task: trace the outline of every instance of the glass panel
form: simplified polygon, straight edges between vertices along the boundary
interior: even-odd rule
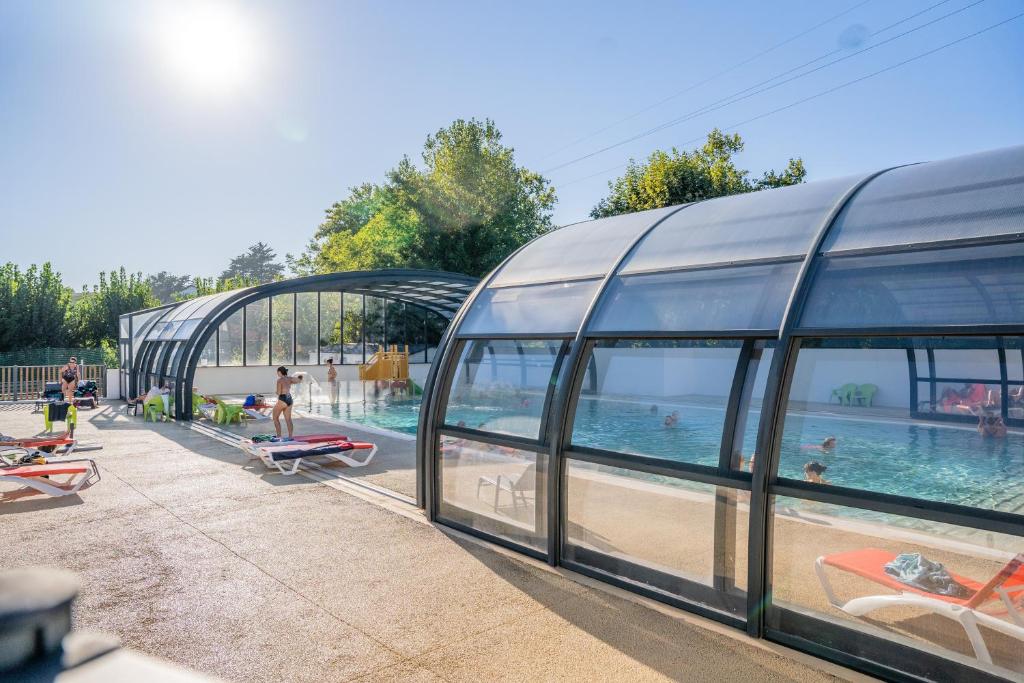
[[[714,263],[729,263],[756,259],[805,255],[827,216],[843,195],[859,181],[860,177],[847,177],[751,193],[718,198],[693,204],[668,218],[650,233],[623,266],[622,274],[655,271]]]
[[[341,323],[341,300],[342,294],[338,292],[320,292],[320,330],[319,334],[320,362],[324,363],[331,358],[336,365],[342,362]]]
[[[384,346],[384,299],[367,296],[365,302],[365,331],[366,353],[367,357],[378,351]]]
[[[470,340],[464,345],[449,392],[445,416],[445,424],[537,439],[540,435],[541,419],[548,390],[554,380],[554,367],[563,342],[555,340]]]
[[[1010,565],[1015,555],[1024,551],[1024,538],[905,517],[783,497],[774,498],[772,599],[774,604],[885,639],[958,661],[1015,680],[1024,672],[1024,649],[1019,638],[1010,637],[1012,618],[996,592],[982,593],[972,610],[982,625],[979,636],[994,663],[980,662],[959,619],[965,604],[990,580],[995,578],[1015,601],[1024,593],[1024,567]],[[946,567],[946,577],[935,576],[933,584],[908,585],[915,561],[914,553]],[[898,669],[923,665],[924,660],[907,661],[894,652],[886,662],[887,648],[876,648],[871,658]],[[786,629],[780,610],[768,609],[768,622],[771,627]],[[826,643],[831,636],[808,626],[801,635]],[[949,678],[936,671],[922,671],[923,679],[942,680]],[[855,652],[855,640],[843,639],[844,650]],[[996,578],[1004,568],[1009,576],[1003,580]]]
[[[180,325],[175,331],[173,335],[173,339],[178,340],[188,340],[202,321],[197,319],[182,321]]]
[[[545,550],[547,541],[546,479],[547,459],[545,455],[523,450],[494,446],[460,438],[441,436],[439,453],[440,499],[438,509],[440,515],[448,520],[540,550]]]
[[[497,287],[593,277],[603,277],[629,245],[646,229],[665,216],[675,211],[679,207],[668,207],[568,225],[552,231],[522,249],[496,274],[492,286]]]
[[[242,351],[242,321],[243,311],[239,309],[222,322],[218,330],[219,342],[219,366],[239,366],[243,364]]]
[[[203,349],[198,361],[198,367],[210,367],[216,365],[217,343],[217,336],[215,332],[209,339]]]
[[[1024,339],[1018,338],[1004,339],[1005,352],[1007,371],[1007,380],[1015,382],[1020,382],[1024,381],[1024,349]]]
[[[912,350],[915,356],[917,377],[923,379],[932,377],[932,375],[929,364],[928,355],[925,349]]]
[[[425,320],[426,310],[421,307],[412,305],[406,305],[406,316],[407,324],[410,335],[410,362],[415,363],[422,363],[426,362],[426,335]]]
[[[969,385],[939,385],[935,421],[929,413],[911,413],[908,362],[903,344],[945,343],[947,349],[956,345],[956,338],[944,340],[805,340],[800,350],[792,380],[781,445],[779,477],[788,478],[1024,514],[1024,433],[1007,428],[991,400],[999,388],[976,383]],[[919,410],[928,411],[928,394],[918,394]]]
[[[432,312],[428,312],[427,317],[427,362],[433,362],[439,344],[449,323],[449,319]]]
[[[347,364],[360,364],[364,362],[363,336],[363,296],[357,294],[343,293],[344,326],[343,330],[344,350],[343,362]]]
[[[294,294],[289,294],[273,296],[271,311],[271,365],[290,365],[294,363]]]
[[[752,471],[755,457],[757,438],[764,396],[775,347],[775,342],[756,341],[753,345],[738,406],[737,419],[734,432],[733,449],[730,467],[734,469]]]
[[[737,496],[746,495],[731,489],[568,459],[566,463],[566,543],[563,549],[565,559],[593,567],[663,592],[701,602],[712,608],[737,616],[745,615],[748,517],[748,505],[737,506]]]
[[[995,384],[1000,383],[1000,374],[999,361],[994,339],[988,338],[983,338],[970,342],[968,348],[953,349],[935,348],[934,353],[936,377],[946,379],[973,379]],[[982,345],[986,348],[969,348],[969,347]]]
[[[318,324],[317,319],[318,311],[317,292],[301,292],[296,295],[296,338],[295,363],[299,365],[318,365]]]
[[[1024,319],[1024,244],[1006,245],[867,256],[823,259],[814,278],[804,314],[800,322],[802,327],[823,328],[972,325],[1005,323],[1018,324]]]
[[[616,277],[608,287],[590,329],[604,332],[753,330],[778,329],[801,263],[787,263],[711,270],[684,271],[622,277]]]
[[[246,365],[269,365],[269,314],[270,300],[266,298],[249,304],[245,307]]]
[[[473,303],[458,330],[459,334],[490,334],[494,333],[537,334],[559,334],[574,335],[600,284],[599,280],[582,281],[484,290]]]
[[[869,182],[842,211],[823,245],[826,252],[1019,233],[1024,231],[1024,147],[1012,147],[957,158],[902,167],[888,171]]]
[[[694,341],[656,341],[619,340],[599,342],[594,348],[588,363],[573,422],[572,444],[717,467],[719,463],[726,404],[730,393],[742,342],[731,340]]]
[[[119,317],[119,338],[123,339],[129,337],[129,322],[130,316],[124,315]]]
[[[404,303],[388,300],[386,304],[386,343],[389,347],[395,344],[401,352],[408,339],[406,328],[405,307]]]

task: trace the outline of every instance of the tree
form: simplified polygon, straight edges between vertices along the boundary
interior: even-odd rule
[[[41,267],[33,265],[23,272],[14,263],[7,263],[0,267],[0,311],[3,319],[0,325],[0,351],[24,348],[65,346],[69,340],[67,320],[72,300],[72,290],[64,285],[60,274],[47,262]]]
[[[710,132],[704,145],[689,152],[672,149],[668,152],[660,150],[654,152],[642,163],[631,160],[623,176],[609,183],[609,196],[599,201],[591,212],[591,217],[598,218],[691,202],[716,197],[802,183],[807,173],[801,159],[790,159],[785,170],[778,175],[773,169],[765,172],[761,178],[753,181],[749,180],[749,171],[737,168],[733,156],[743,150],[744,143],[738,134],[726,135],[717,128]]]
[[[284,266],[276,261],[276,252],[262,241],[250,246],[247,251],[231,259],[229,266],[220,276],[221,281],[241,277],[262,284],[279,279],[283,275]]]
[[[455,271],[478,275],[486,273],[520,245],[551,228],[551,212],[556,196],[548,181],[540,175],[516,165],[513,148],[501,144],[501,135],[493,121],[458,120],[427,138],[422,155],[422,170],[406,157],[388,174],[385,185],[364,184],[351,189],[347,198],[333,205],[302,256],[287,258],[291,269],[299,274],[394,267],[415,267]]]
[[[501,134],[492,120],[459,120],[427,138],[422,155],[424,169],[419,171],[406,157],[388,176],[399,203],[417,214],[418,224],[409,258],[415,265],[481,276],[494,268],[516,248],[551,228],[551,212],[557,198],[547,179],[515,164],[513,148],[501,145]]]
[[[178,300],[184,300],[189,298],[198,297],[254,286],[260,284],[255,278],[249,277],[240,276],[221,279],[219,278],[205,278],[197,277],[192,280],[192,285],[190,288],[195,293]]]
[[[101,346],[102,342],[115,343],[118,338],[118,319],[122,314],[159,305],[159,301],[154,297],[150,288],[141,273],[127,274],[125,268],[121,267],[118,271],[110,272],[109,280],[106,272],[99,273],[99,285],[94,285],[91,291],[85,291],[83,296],[75,303],[73,310],[74,325],[79,341],[89,346]]]
[[[145,280],[155,297],[162,304],[168,303],[186,298],[192,285],[192,277],[188,275],[174,275],[166,271],[162,271],[154,275],[147,276]]]

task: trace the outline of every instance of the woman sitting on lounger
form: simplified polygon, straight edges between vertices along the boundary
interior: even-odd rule
[[[284,415],[288,433],[287,440],[291,440],[293,436],[293,423],[291,418],[293,401],[290,391],[293,384],[301,383],[303,377],[302,373],[298,373],[293,377],[289,376],[287,367],[282,366],[277,369],[276,392],[278,400],[274,406],[272,413],[276,434],[279,439],[282,435],[280,416]]]

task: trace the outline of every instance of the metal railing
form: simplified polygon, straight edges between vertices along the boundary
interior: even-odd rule
[[[0,400],[28,400],[35,399],[40,397],[47,382],[60,382],[59,373],[63,365],[16,365],[12,366],[0,366]],[[81,379],[85,381],[92,380],[97,383],[100,396],[106,396],[106,365],[80,365]]]

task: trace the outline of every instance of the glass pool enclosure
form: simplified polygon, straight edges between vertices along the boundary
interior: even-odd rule
[[[506,259],[465,302],[442,338],[418,419],[419,497],[431,519],[533,556],[871,674],[890,679],[1021,680],[1024,665],[1024,146],[575,224],[544,235]]]

